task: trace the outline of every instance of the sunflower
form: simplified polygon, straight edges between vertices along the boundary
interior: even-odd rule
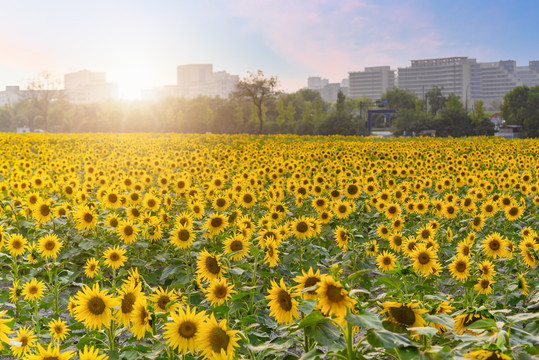
[[[382,304],[384,309],[379,313],[386,314],[388,320],[396,324],[404,326],[408,328],[411,327],[422,327],[426,326],[426,322],[422,316],[422,314],[429,312],[427,309],[418,309],[419,303],[404,303],[389,301],[387,301]]]
[[[354,210],[355,208],[355,204],[353,201],[347,200],[337,200],[333,202],[332,207],[333,212],[337,218],[341,219],[345,219],[349,217]]]
[[[496,272],[494,264],[489,260],[485,260],[480,263],[478,267],[481,272],[482,276],[483,277],[490,280],[496,275]]]
[[[479,332],[472,331],[467,329],[467,327],[479,320],[488,318],[481,313],[472,311],[473,312],[462,313],[464,314],[458,315],[455,319],[454,332],[460,335],[465,332],[476,336]]]
[[[201,348],[200,339],[200,332],[205,319],[205,313],[204,311],[196,313],[194,308],[191,310],[188,305],[185,310],[181,307],[179,307],[178,312],[171,312],[172,322],[169,322],[164,325],[165,330],[163,336],[166,340],[167,344],[173,349],[178,350],[181,354],[185,354],[189,351],[192,355]]]
[[[266,251],[263,263],[267,263],[270,267],[275,267],[278,265],[279,257],[278,258],[279,252],[278,247],[276,243],[273,238],[274,237],[271,237],[266,240]]]
[[[495,233],[490,234],[484,239],[482,243],[483,247],[483,250],[486,255],[491,257],[495,259],[498,257],[503,257],[508,255],[507,242],[506,238],[502,237],[498,232],[493,232]]]
[[[318,197],[314,199],[313,199],[311,203],[313,208],[318,212],[324,211],[329,205],[329,203],[327,199],[323,197]]]
[[[134,306],[137,301],[142,297],[144,297],[141,286],[141,283],[136,283],[135,281],[131,281],[126,283],[118,290],[118,294],[117,299],[120,303],[119,308],[114,311],[114,316],[117,323],[122,323],[125,327],[129,327],[130,322],[134,312]]]
[[[334,231],[334,234],[335,240],[338,246],[342,251],[346,252],[348,248],[347,249],[349,239],[348,232],[346,229],[340,226],[337,226]]]
[[[437,261],[437,255],[434,249],[428,247],[424,244],[418,244],[414,250],[410,254],[410,256],[413,260],[413,267],[415,271],[425,276],[432,274],[434,268]]]
[[[443,214],[446,218],[451,219],[455,218],[457,216],[458,208],[456,205],[450,203],[448,204],[444,204],[443,210]]]
[[[238,342],[239,337],[235,335],[239,332],[235,330],[228,330],[226,318],[218,322],[212,313],[211,315],[202,326],[200,333],[200,347],[204,359],[213,360],[233,360],[235,356],[235,348],[239,346]]]
[[[257,200],[255,195],[254,192],[250,191],[251,190],[246,190],[237,196],[237,202],[241,207],[249,209],[255,205]]]
[[[17,302],[22,294],[22,290],[19,284],[19,280],[13,280],[11,289],[10,287],[9,289],[10,295],[10,302],[13,304],[17,303]]]
[[[354,300],[348,296],[348,292],[339,281],[336,281],[331,275],[322,275],[317,291],[318,299],[318,303],[322,312],[327,315],[335,315],[338,317],[344,317],[346,314],[348,309],[351,309],[355,304],[355,300]]]
[[[131,319],[131,325],[130,329],[134,336],[139,340],[143,338],[147,332],[153,335],[152,322],[152,315],[147,306],[147,301],[145,296],[140,296],[136,301],[133,308]]]
[[[498,350],[490,350],[480,349],[482,350],[478,350],[472,351],[463,355],[464,357],[477,360],[509,360],[513,359],[509,356],[504,354]]]
[[[265,298],[269,300],[268,306],[270,310],[270,315],[274,317],[279,324],[292,324],[294,320],[299,317],[298,306],[298,302],[295,298],[301,295],[292,289],[287,289],[287,288],[282,278],[279,284],[272,279],[271,282],[271,288],[268,295]]]
[[[139,228],[134,225],[131,220],[121,220],[116,229],[116,232],[120,238],[125,244],[129,244],[133,243],[136,239],[137,235],[139,231]]]
[[[43,200],[39,200],[32,208],[32,213],[34,218],[39,222],[43,224],[48,222],[52,217],[53,215],[53,210],[51,206],[49,201]]]
[[[113,189],[107,189],[105,194],[104,195],[101,199],[101,201],[104,207],[108,209],[115,209],[121,206],[120,197],[119,192]]]
[[[417,237],[419,241],[428,241],[433,239],[436,233],[435,232],[429,224],[426,225],[422,227],[421,227],[416,230]]]
[[[250,243],[240,232],[227,238],[223,241],[224,249],[224,254],[228,255],[229,254],[233,254],[229,257],[234,261],[238,261],[244,258],[249,255],[250,249],[249,250]]]
[[[403,244],[403,240],[402,235],[400,232],[396,231],[389,236],[389,242],[391,249],[397,252],[400,252],[402,248]]]
[[[12,332],[10,325],[5,325],[13,320],[12,318],[5,318],[4,320],[3,316],[7,313],[7,310],[4,311],[0,312],[0,351],[4,349],[2,342],[9,343],[10,339],[6,336]]]
[[[11,351],[16,357],[20,358],[25,355],[30,353],[32,348],[36,346],[37,337],[29,327],[25,326],[18,329],[14,338],[12,339],[21,344],[9,346]]]
[[[67,335],[70,330],[66,323],[60,319],[55,319],[57,320],[52,319],[48,324],[49,330],[50,335],[58,342],[64,340],[67,336]]]
[[[401,232],[404,227],[404,225],[405,221],[404,221],[403,217],[394,218],[391,224],[391,228],[396,232]]]
[[[361,194],[361,188],[356,184],[352,183],[345,186],[344,190],[344,194],[347,198],[352,199],[357,199]]]
[[[448,314],[452,312],[452,311],[455,307],[450,303],[447,301],[443,301],[439,304],[438,304],[434,310],[434,314]],[[438,329],[438,333],[441,334],[445,333],[447,330],[446,326],[442,324],[438,323],[431,323],[430,325],[437,329]]]
[[[77,292],[74,302],[76,306],[74,310],[74,316],[77,321],[83,322],[85,326],[91,330],[96,329],[100,329],[104,326],[108,328],[110,325],[112,317],[112,308],[119,305],[119,300],[112,297],[106,289],[102,290],[99,289],[99,284],[95,283],[92,288],[86,285],[83,286],[82,291]]]
[[[38,281],[34,277],[31,281],[27,282],[23,285],[22,293],[27,301],[33,302],[40,299],[44,296],[45,286],[44,281]]]
[[[495,215],[498,210],[497,204],[493,201],[487,200],[482,203],[480,207],[481,211],[481,215],[485,217],[490,217],[494,215]]]
[[[480,231],[485,225],[485,217],[481,214],[477,214],[479,215],[475,215],[470,221],[470,225],[474,231]]]
[[[116,245],[116,246],[109,248],[105,250],[103,256],[105,260],[104,264],[114,270],[116,270],[124,265],[128,258],[125,256],[126,250]]]
[[[75,217],[77,229],[81,231],[84,230],[88,230],[92,229],[96,226],[97,222],[97,216],[93,210],[88,206],[81,206],[76,212]]]
[[[214,214],[210,216],[209,216],[205,223],[204,228],[208,230],[208,233],[212,236],[218,235],[222,232],[223,232],[227,224],[226,218],[223,216],[218,214]]]
[[[523,274],[524,273],[520,273],[517,279],[517,288],[521,291],[524,296],[527,296],[529,293],[529,288],[526,280]]]
[[[476,285],[474,286],[474,290],[475,290],[479,292],[479,294],[483,294],[487,295],[491,293],[492,293],[492,288],[491,286],[493,283],[491,279],[484,277],[480,277]]]
[[[298,276],[293,280],[299,284],[295,287],[297,291],[301,292],[303,299],[317,299],[317,289],[307,290],[304,289],[310,288],[318,284],[321,280],[320,269],[314,272],[311,266],[306,274],[304,270],[302,270],[302,275]]]
[[[376,259],[378,264],[378,268],[379,268],[384,272],[388,272],[395,268],[396,266],[396,258],[394,254],[386,250],[385,250],[380,254],[378,255]]]
[[[399,217],[402,212],[402,210],[399,204],[397,203],[388,203],[384,211],[386,218],[393,220]]]
[[[57,234],[48,234],[38,239],[38,246],[39,250],[44,258],[49,259],[49,258],[56,259],[60,250],[63,245],[59,240]]]
[[[504,210],[504,214],[507,220],[509,221],[513,221],[517,220],[523,215],[524,211],[524,206],[512,205]]]
[[[231,297],[235,292],[233,284],[228,283],[227,279],[223,278],[210,281],[209,287],[203,290],[206,295],[206,299],[211,302],[211,306],[221,305],[231,298]]]
[[[144,195],[144,197],[142,201],[142,205],[144,209],[156,212],[158,211],[160,205],[160,201],[158,197],[157,197],[153,194],[149,192]]]
[[[197,273],[203,281],[206,280],[210,281],[222,277],[226,271],[226,270],[220,259],[221,255],[216,255],[210,254],[207,250],[203,250],[200,254],[197,260]]]
[[[181,298],[174,290],[169,291],[168,288],[164,289],[160,286],[155,292],[156,293],[149,295],[148,299],[154,303],[154,310],[157,312],[167,312],[172,313],[178,310],[179,304],[173,301]]]
[[[91,345],[89,349],[86,344],[83,349],[84,350],[79,350],[78,355],[80,360],[107,360],[110,358],[106,355],[99,355],[99,349],[97,349],[92,346]]]
[[[299,239],[304,239],[315,235],[311,225],[313,219],[306,217],[302,216],[295,220],[291,222],[291,230],[295,237]]]
[[[174,245],[179,248],[186,248],[190,247],[195,239],[195,234],[191,227],[187,225],[182,225],[179,221],[173,231],[172,229],[170,242]]]
[[[384,239],[388,239],[391,233],[390,229],[385,225],[384,224],[380,224],[377,228],[377,232],[380,237]]]
[[[473,243],[471,243],[467,240],[466,239],[461,241],[457,244],[457,254],[461,256],[468,257],[470,257],[472,254],[472,249]]]
[[[371,256],[377,256],[379,250],[379,246],[377,241],[376,240],[372,240],[367,243],[366,242],[365,249],[366,255]]]
[[[404,241],[402,249],[407,256],[411,256],[412,253],[417,247],[419,245],[417,240],[416,237],[412,236],[408,236]]]
[[[470,261],[468,257],[460,256],[460,255],[455,258],[451,264],[449,264],[449,268],[451,276],[461,281],[465,281],[470,275]]]
[[[19,256],[23,255],[26,251],[27,247],[27,239],[25,238],[20,234],[12,234],[7,237],[5,245],[4,245],[11,255],[12,256]]]
[[[533,268],[536,266],[538,259],[537,252],[536,252],[534,247],[520,247],[520,254],[525,263],[528,267]]]
[[[191,203],[189,207],[190,207],[192,214],[193,212],[193,217],[196,219],[200,219],[204,216],[205,210],[204,204],[203,203],[199,201],[194,201],[196,202]]]
[[[126,212],[127,217],[131,220],[136,220],[141,218],[142,214],[138,207],[132,205],[125,210]]]

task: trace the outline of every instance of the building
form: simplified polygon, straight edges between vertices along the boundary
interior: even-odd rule
[[[23,99],[24,99],[24,91],[21,91],[19,86],[6,86],[5,91],[0,91],[0,106],[11,105],[16,103]]]
[[[365,97],[375,100],[381,99],[382,94],[386,92],[386,91],[395,87],[395,70],[391,70],[389,66],[380,66],[376,67],[366,67],[365,71],[349,72],[349,96],[352,98],[359,99]]]
[[[441,88],[444,96],[451,94],[457,95],[463,102],[471,97],[472,77],[472,68],[477,60],[466,57],[451,57],[447,58],[416,60],[411,60],[411,67],[402,68],[398,68],[398,87],[401,89],[408,89],[413,91],[421,100],[425,94],[435,86]]]
[[[93,103],[118,98],[118,90],[117,85],[106,81],[106,73],[102,72],[92,72],[88,70],[82,70],[77,72],[66,74],[64,76],[64,81],[65,95],[69,101],[75,104],[84,103]]]
[[[333,103],[337,101],[338,92],[341,91],[347,97],[349,93],[349,86],[348,79],[344,79],[339,83],[329,83],[328,79],[326,79],[319,77],[308,77],[308,85],[307,89],[319,92],[323,101]]]
[[[227,98],[234,91],[239,80],[239,76],[229,74],[225,71],[213,72],[213,64],[189,64],[187,65],[181,65],[177,67],[177,93],[180,97],[193,98],[201,95],[203,96]]]

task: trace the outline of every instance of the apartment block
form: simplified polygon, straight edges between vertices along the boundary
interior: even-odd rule
[[[227,98],[234,91],[239,80],[239,76],[229,74],[225,71],[213,72],[213,64],[190,64],[186,65],[181,65],[177,67],[177,92],[180,97],[193,98],[202,95],[212,97],[218,96],[223,98]]]
[[[117,85],[106,81],[106,73],[102,72],[94,72],[87,70],[82,70],[77,72],[65,74],[64,77],[64,83],[65,95],[69,101],[75,104],[84,103],[93,103],[118,98],[118,90]]]
[[[390,89],[394,88],[396,84],[395,79],[395,70],[391,70],[389,66],[379,66],[377,67],[366,67],[365,71],[349,72],[349,97],[358,99],[365,97],[375,100],[380,99],[383,93]]]

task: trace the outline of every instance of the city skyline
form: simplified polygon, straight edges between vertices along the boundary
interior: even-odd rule
[[[226,2],[204,1],[190,3],[162,1],[151,4],[141,1],[121,2],[98,1],[90,3],[58,1],[42,3],[24,0],[2,4],[4,18],[0,26],[0,87],[22,84],[35,77],[42,70],[47,70],[60,79],[64,74],[85,69],[107,73],[107,80],[118,84],[121,98],[137,98],[143,89],[175,83],[177,64],[212,63],[215,69],[243,76],[249,71],[263,70],[265,74],[279,76],[281,90],[295,91],[306,86],[308,76],[320,76],[336,83],[348,77],[348,73],[372,66],[390,65],[393,69],[410,66],[410,60],[456,56],[469,56],[483,62],[511,59],[522,65],[539,58],[539,49],[532,45],[539,43],[539,36],[533,26],[539,10],[539,4],[532,1],[475,1],[471,3],[462,1],[386,1],[382,2],[366,1],[301,1],[290,4],[280,0],[255,2],[236,0]]]

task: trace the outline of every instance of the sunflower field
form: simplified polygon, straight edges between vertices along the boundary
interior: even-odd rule
[[[539,359],[539,141],[480,137],[453,139],[412,138],[376,139],[352,137],[144,134],[0,134],[0,354],[2,359],[112,359],[349,359]]]

